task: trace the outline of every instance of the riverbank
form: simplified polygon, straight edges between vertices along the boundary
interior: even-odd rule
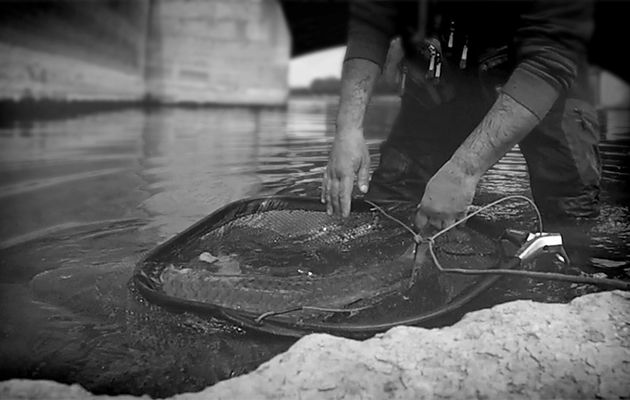
[[[591,398],[610,399],[627,398],[630,386],[630,292],[613,291],[584,295],[567,304],[550,304],[527,301],[515,301],[467,314],[461,321],[452,326],[439,329],[399,327],[362,342],[321,334],[309,335],[298,341],[286,352],[275,357],[251,373],[221,382],[200,392],[176,395],[171,399],[313,399],[360,398],[364,399],[475,398],[529,399],[536,398]],[[0,383],[0,397],[4,399],[104,399],[110,397],[92,395],[77,385],[68,386],[48,381],[11,380]],[[111,397],[121,399],[138,398],[132,396]]]

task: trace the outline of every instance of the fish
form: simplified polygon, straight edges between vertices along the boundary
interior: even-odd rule
[[[279,211],[272,210],[261,213],[245,216],[234,220],[223,226],[217,231],[217,235],[226,235],[232,230],[241,228],[245,231],[256,231],[260,235],[266,236],[276,241],[282,240],[310,247],[329,245],[339,246],[356,240],[369,234],[384,230],[387,226],[382,223],[382,216],[378,213],[366,213],[354,214],[343,220],[321,212],[303,210]]]
[[[362,300],[381,296],[399,289],[399,285],[410,278],[414,259],[408,255],[384,265],[375,264],[365,268],[346,266],[326,276],[315,276],[311,274],[283,277],[277,277],[265,275],[224,275],[216,274],[204,269],[178,268],[172,265],[164,269],[160,277],[163,292],[172,297],[261,313],[303,306],[334,308],[342,308]]]
[[[160,276],[161,291],[171,297],[257,313],[265,313],[303,307],[342,309],[374,304],[386,296],[397,295],[405,296],[405,292],[423,290],[434,295],[438,292],[443,299],[431,299],[431,304],[441,301],[447,301],[459,292],[476,281],[476,277],[429,273],[419,274],[425,280],[411,284],[416,258],[414,253],[416,246],[409,236],[397,251],[379,259],[367,256],[360,261],[350,258],[339,259],[344,263],[334,267],[330,273],[316,274],[310,272],[285,276],[274,276],[244,265],[240,265],[241,274],[226,274],[204,268],[196,268],[196,264],[170,265],[163,270]],[[494,257],[495,244],[489,238],[463,226],[436,239],[436,250],[441,256],[446,267],[460,267],[467,264],[471,268],[487,265]],[[329,242],[325,235],[330,235],[343,243],[344,237],[342,231],[334,228],[323,232],[301,231],[293,237],[308,244],[316,241],[318,247],[328,246]],[[348,234],[348,244],[361,238],[368,239],[374,227],[358,224],[355,231]],[[419,257],[423,264],[415,267],[425,271],[435,270],[430,256]],[[370,243],[365,253],[381,243]],[[311,311],[303,313],[302,317],[318,314]],[[233,260],[223,259],[232,263],[239,256],[235,254]]]

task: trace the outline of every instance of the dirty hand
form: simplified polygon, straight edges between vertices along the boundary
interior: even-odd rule
[[[328,164],[323,176],[321,201],[327,205],[327,211],[329,215],[340,215],[346,218],[350,213],[351,196],[355,173],[357,176],[357,185],[362,193],[366,193],[368,188],[370,158],[367,146],[361,130],[357,130],[336,135],[329,157]]]
[[[432,227],[439,229],[443,229],[451,225],[466,215],[467,208],[472,203],[479,177],[465,173],[463,169],[450,160],[428,181],[425,192],[416,212],[415,219],[415,223],[420,232]]]

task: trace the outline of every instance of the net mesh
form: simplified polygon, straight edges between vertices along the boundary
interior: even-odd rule
[[[303,273],[320,274],[330,272],[345,264],[363,265],[368,261],[382,261],[404,250],[412,239],[405,230],[375,212],[354,213],[346,220],[335,219],[323,212],[300,210],[272,210],[239,218],[205,235],[202,239],[207,246],[208,251],[220,254],[234,254],[242,266],[247,267],[252,272],[284,276]]]
[[[390,318],[401,313],[393,313],[392,309],[416,310],[439,306],[475,281],[468,277],[434,277],[421,275],[427,288],[419,290],[410,286],[414,260],[413,256],[414,240],[409,231],[377,210],[364,207],[353,211],[347,219],[332,218],[321,209],[302,208],[279,203],[229,215],[194,235],[158,261],[154,261],[153,276],[158,282],[159,290],[169,297],[256,313],[264,313],[302,307],[307,307],[286,317],[295,320],[359,321],[363,318]],[[464,227],[437,239],[435,247],[445,267],[479,267],[480,263],[488,263],[494,256],[495,246],[491,239]],[[414,205],[398,205],[387,209],[387,214],[410,225]],[[367,310],[363,312],[342,313],[321,311],[325,308]],[[384,305],[376,312],[375,304]]]
[[[162,290],[170,296],[258,312],[309,304],[340,307],[393,290],[392,287],[410,273],[409,264],[385,267],[401,257],[413,244],[413,239],[404,228],[385,218],[376,211],[358,212],[343,220],[329,216],[325,212],[306,210],[269,210],[236,218],[204,234],[199,240],[180,253],[176,260],[161,273]]]

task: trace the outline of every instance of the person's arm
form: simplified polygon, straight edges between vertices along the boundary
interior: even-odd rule
[[[321,201],[327,204],[327,213],[347,217],[350,211],[351,196],[355,175],[357,175],[357,185],[364,194],[368,189],[370,158],[363,134],[363,121],[373,88],[381,72],[395,27],[396,8],[393,3],[361,1],[351,4],[348,34],[348,44],[342,71],[340,100],[336,126],[336,133],[323,179]]]
[[[351,196],[355,173],[357,177],[357,184],[361,192],[367,192],[368,186],[370,158],[363,134],[363,121],[372,90],[380,73],[380,66],[370,61],[358,58],[345,61],[343,66],[341,95],[336,127],[336,132],[322,186],[322,202],[327,203],[327,211],[330,215],[339,214],[344,217],[348,216],[350,211]]]
[[[342,68],[341,89],[339,107],[336,122],[336,137],[344,137],[353,133],[359,130],[363,131],[363,122],[366,110],[375,84],[381,73],[380,66],[371,61],[364,59],[356,58],[345,61]]]
[[[500,93],[496,101],[481,122],[456,151],[451,158],[450,162],[459,166],[465,174],[472,176],[478,179],[505,154],[531,131],[539,122],[538,117],[521,104],[505,93]]]
[[[496,101],[485,117],[442,168],[434,175],[427,185],[416,216],[416,224],[420,229],[429,224],[441,229],[451,224],[464,215],[473,198],[476,186],[481,176],[509,150],[529,133],[544,117],[561,94],[567,91],[576,79],[580,58],[586,57],[586,45],[592,33],[592,3],[585,1],[571,2],[543,1],[534,3],[521,18],[521,24],[516,33],[518,64],[500,93]]]
[[[428,224],[440,229],[447,227],[463,217],[474,196],[476,187],[482,175],[508,151],[531,131],[539,122],[538,117],[507,94],[501,93],[492,107],[481,122],[456,151],[453,155],[429,181],[419,207],[415,222],[417,227],[422,228]]]

